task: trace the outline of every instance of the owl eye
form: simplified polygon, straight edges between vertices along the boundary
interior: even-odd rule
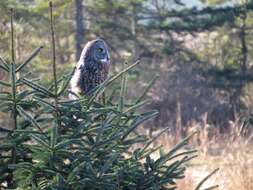
[[[98,51],[102,53],[104,49],[102,48],[98,48]]]

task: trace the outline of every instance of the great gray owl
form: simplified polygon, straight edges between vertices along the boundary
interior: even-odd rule
[[[75,71],[70,82],[71,89],[69,90],[75,94],[86,94],[92,90],[95,87],[101,83],[107,78],[110,64],[110,58],[107,45],[106,44],[104,40],[100,39],[96,39],[91,41],[87,43],[82,52],[79,60],[76,66]],[[73,99],[73,97],[71,94],[70,98]]]

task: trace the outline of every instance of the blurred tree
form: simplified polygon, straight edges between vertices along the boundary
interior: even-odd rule
[[[83,1],[81,0],[75,0],[75,17],[76,29],[75,33],[76,53],[76,61],[78,61],[81,54],[83,42],[84,42],[84,33],[83,16]]]
[[[156,89],[150,95],[155,101],[155,106],[161,110],[161,125],[169,120],[173,125],[176,121],[177,106],[172,106],[179,100],[181,107],[182,124],[186,124],[192,119],[196,119],[206,112],[211,113],[216,106],[225,105],[238,114],[245,109],[251,107],[250,99],[252,78],[251,74],[253,57],[250,53],[253,47],[252,40],[252,17],[253,1],[237,1],[216,0],[203,0],[199,4],[189,6],[189,1],[183,0],[77,0],[54,0],[56,38],[57,62],[63,63],[58,72],[62,73],[70,69],[79,57],[84,42],[99,37],[105,39],[110,47],[113,68],[116,70],[120,67],[118,63],[140,58],[147,64],[142,65],[139,69],[129,73],[129,80],[132,87],[129,92],[133,97],[136,93],[136,88],[147,85],[140,81],[131,83],[131,79],[139,77],[139,71],[144,71],[142,77],[148,80],[157,74],[161,77]],[[9,31],[8,8],[15,7],[15,21],[17,50],[18,60],[23,60],[31,50],[40,45],[45,47],[40,56],[26,69],[42,73],[42,84],[50,83],[50,76],[46,73],[50,70],[48,58],[50,54],[49,43],[49,38],[47,1],[41,0],[8,0],[0,2],[0,52],[6,56],[10,49],[8,39]],[[227,121],[233,117],[227,117]]]

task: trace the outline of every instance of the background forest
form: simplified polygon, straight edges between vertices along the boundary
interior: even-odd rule
[[[111,58],[111,75],[121,70],[124,62],[131,63],[139,59],[143,62],[138,68],[128,73],[128,98],[136,97],[152,78],[159,77],[148,95],[151,103],[142,109],[155,109],[159,111],[158,117],[142,125],[142,131],[152,137],[164,128],[169,127],[168,131],[156,143],[162,143],[169,149],[180,139],[186,136],[193,130],[199,130],[197,137],[193,138],[189,146],[196,147],[200,150],[200,158],[194,161],[187,177],[188,181],[178,185],[183,189],[190,189],[205,175],[217,167],[222,168],[209,185],[219,184],[221,189],[236,190],[253,190],[253,179],[252,136],[253,86],[253,0],[248,0],[54,0],[54,13],[57,70],[58,74],[65,74],[70,72],[79,58],[82,49],[87,42],[98,37],[104,39],[109,46]],[[48,59],[51,55],[48,9],[48,0],[0,0],[0,55],[10,60],[10,8],[14,8],[15,44],[16,63],[21,63],[36,47],[43,46],[41,53],[25,69],[32,72],[35,77],[40,77],[42,85],[49,85],[52,79],[51,70],[51,60]],[[5,114],[1,113],[0,124],[5,125],[8,121]],[[3,80],[9,77],[0,69],[0,79]],[[114,88],[120,88],[119,84]]]

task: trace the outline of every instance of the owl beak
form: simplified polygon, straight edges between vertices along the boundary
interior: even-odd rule
[[[108,57],[103,59],[102,59],[99,61],[103,64],[109,64],[109,60],[110,61]]]

